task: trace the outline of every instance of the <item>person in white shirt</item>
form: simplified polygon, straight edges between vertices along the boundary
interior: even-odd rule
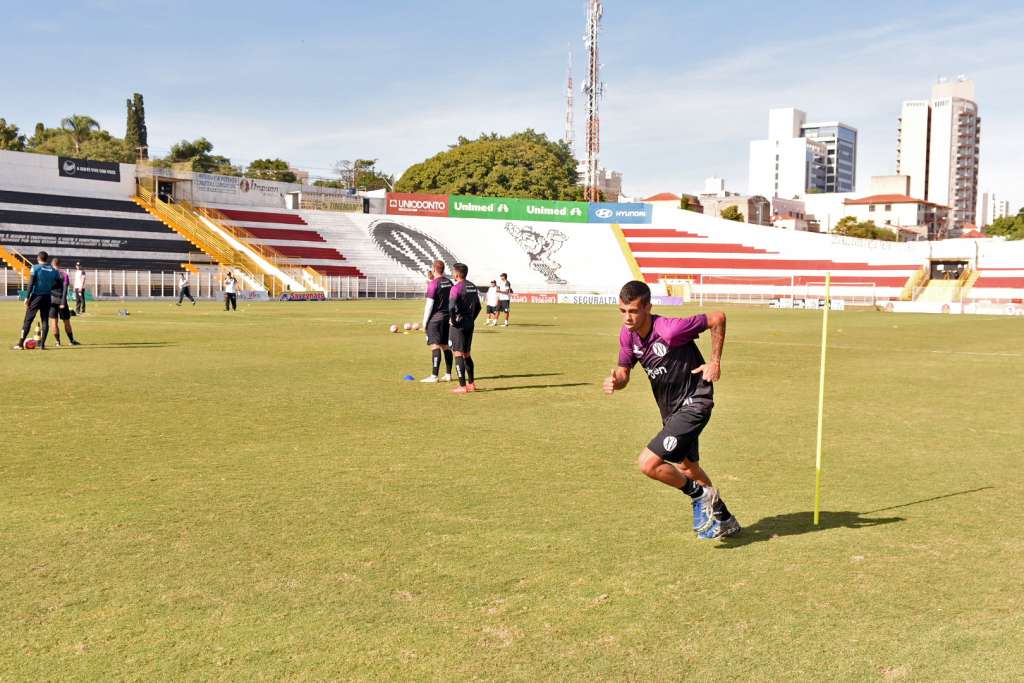
[[[232,310],[237,310],[237,302],[236,298],[237,290],[237,281],[231,272],[229,271],[223,283],[223,289],[225,300],[225,311]]]
[[[505,272],[500,275],[500,280],[497,286],[498,292],[498,306],[497,313],[495,317],[495,326],[501,313],[504,312],[505,316],[504,327],[509,327],[510,305],[511,295],[513,294],[513,290]]]
[[[184,298],[188,298],[195,307],[196,301],[191,294],[190,289],[190,283],[189,274],[184,271],[180,273],[178,282],[179,288],[179,296],[177,304],[180,307]]]
[[[75,298],[75,311],[76,315],[80,315],[84,313],[86,309],[86,273],[81,267],[80,261],[75,263],[75,270],[73,274],[73,287]]]
[[[498,312],[498,294],[496,281],[492,280],[486,293],[486,303],[487,321],[486,325],[491,326],[497,325]]]

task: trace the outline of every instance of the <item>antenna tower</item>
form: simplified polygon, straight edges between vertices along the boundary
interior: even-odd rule
[[[600,120],[599,113],[599,102],[604,93],[604,84],[600,79],[599,42],[600,25],[603,14],[603,0],[588,0],[587,27],[584,43],[588,53],[588,68],[587,79],[582,89],[587,98],[587,166],[585,182],[585,200],[595,202],[600,200],[599,185]]]
[[[573,53],[570,43],[569,47],[567,89],[567,105],[565,127],[565,131],[563,140],[568,145],[573,157],[575,157],[574,94],[573,71]]]

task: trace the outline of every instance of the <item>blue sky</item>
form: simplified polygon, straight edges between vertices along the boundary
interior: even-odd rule
[[[37,120],[52,125],[69,113],[89,113],[117,134],[124,134],[124,100],[137,90],[145,95],[151,147],[162,153],[180,138],[205,136],[236,162],[277,155],[323,176],[338,158],[377,157],[382,168],[398,174],[463,135],[532,127],[559,138],[563,130],[567,49],[571,42],[577,57],[577,84],[582,80],[584,0],[398,2],[308,2],[303,3],[86,0],[41,4],[6,0],[4,40],[0,44],[0,115],[30,131]],[[1024,43],[1024,6],[1017,2],[754,2],[704,3],[663,0],[606,0],[602,53],[607,94],[602,106],[602,165],[625,172],[626,192],[700,191],[705,175],[723,175],[731,189],[746,190],[747,143],[766,134],[769,107],[798,106],[813,120],[842,120],[860,129],[859,189],[866,190],[869,176],[894,172],[897,117],[901,100],[927,98],[936,77],[966,74],[975,80],[982,122],[981,189],[1010,199],[1014,209],[1024,205]],[[577,101],[577,138],[583,138],[582,101]]]

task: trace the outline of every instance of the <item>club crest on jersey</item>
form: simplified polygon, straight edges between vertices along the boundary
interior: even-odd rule
[[[663,446],[666,451],[669,452],[673,451],[676,447],[678,442],[676,437],[672,436],[664,437]]]
[[[663,357],[667,354],[668,350],[664,344],[660,342],[655,342],[652,347],[652,350],[657,357]]]

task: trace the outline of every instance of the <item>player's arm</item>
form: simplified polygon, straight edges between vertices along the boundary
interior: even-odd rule
[[[422,324],[422,327],[425,331],[428,324],[428,322],[433,310],[434,301],[430,298],[426,298],[425,300]]]
[[[60,304],[59,308],[65,308],[66,306],[68,290],[70,279],[65,279],[61,275],[61,286],[60,299],[59,297]]]
[[[25,302],[26,308],[29,304],[29,301],[38,283],[37,269],[33,268],[30,274],[30,279],[26,291],[26,297]]]
[[[712,346],[710,359],[704,364],[694,369],[692,374],[703,373],[704,381],[714,382],[721,378],[721,361],[726,331],[726,316],[724,312],[715,311],[707,313],[707,326],[711,333]]]

